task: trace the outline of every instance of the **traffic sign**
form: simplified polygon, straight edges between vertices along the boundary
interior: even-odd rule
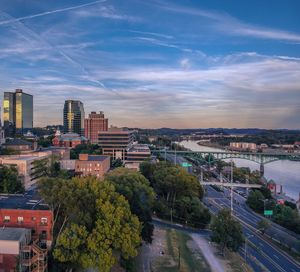
[[[181,166],[184,167],[191,167],[192,165],[192,164],[185,162],[181,163]]]
[[[264,210],[264,215],[267,216],[265,215],[272,216],[273,214],[273,210]]]

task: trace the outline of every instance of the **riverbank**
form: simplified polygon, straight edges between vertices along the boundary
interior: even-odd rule
[[[282,185],[284,193],[288,196],[298,201],[300,190],[300,161],[284,161],[282,160],[269,163],[265,165],[265,178],[268,180],[272,179],[278,184]],[[199,141],[182,141],[177,143],[188,149],[193,151],[220,152],[224,151],[224,149],[217,148],[199,145],[198,144]],[[249,167],[252,171],[259,170],[259,165],[255,162],[242,159],[232,159],[237,167]]]

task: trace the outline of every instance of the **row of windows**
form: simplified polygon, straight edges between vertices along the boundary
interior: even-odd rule
[[[7,223],[10,222],[11,222],[11,217],[9,216],[4,216],[4,218],[3,222]],[[47,224],[48,219],[46,217],[42,217],[40,221],[41,224]],[[20,217],[17,217],[17,221],[18,223],[22,223],[24,222],[24,218],[22,216],[18,216]],[[31,220],[34,221],[36,220],[36,217],[32,217]]]

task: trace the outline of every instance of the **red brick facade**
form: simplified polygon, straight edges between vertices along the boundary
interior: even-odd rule
[[[52,242],[52,233],[53,215],[52,211],[48,210],[34,210],[12,209],[0,209],[0,227],[12,227],[27,228],[32,230],[32,237],[36,239],[36,238],[40,238],[40,240],[46,243],[49,248]]]
[[[84,121],[85,133],[85,137],[90,140],[91,143],[93,144],[97,144],[98,142],[98,132],[101,131],[107,131],[108,129],[108,119],[104,117],[103,111],[98,114],[95,112],[91,112],[91,114],[89,114],[89,118],[86,118]]]
[[[8,254],[0,254],[0,272],[12,272],[17,271],[16,268],[17,261],[18,255]]]
[[[88,142],[86,138],[78,135],[76,134],[62,134],[64,135],[59,135],[54,138],[53,137],[52,143],[54,146],[59,147],[74,148],[78,145],[82,144],[86,144]]]

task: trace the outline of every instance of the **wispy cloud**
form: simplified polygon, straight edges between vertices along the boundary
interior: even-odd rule
[[[115,20],[123,20],[137,22],[135,21],[140,21],[141,19],[137,17],[131,16],[117,12],[117,11],[114,6],[110,5],[105,5],[107,6],[101,6],[96,8],[84,9],[75,11],[74,13],[77,18],[92,18],[97,17]]]
[[[58,9],[44,12],[26,16],[15,18],[14,18],[7,20],[0,21],[0,25],[4,25],[9,24],[16,22],[22,21],[35,18],[49,15],[68,11],[82,8],[101,3],[108,1],[106,0],[97,0],[99,1],[95,1],[80,5],[78,5],[70,7]]]
[[[158,1],[160,7],[164,9],[169,11],[183,14],[192,16],[196,16],[208,19],[214,24],[214,28],[219,30],[228,35],[235,35],[251,37],[265,39],[270,39],[283,41],[300,42],[300,34],[278,29],[268,28],[262,26],[258,26],[246,23],[241,21],[226,13],[222,13],[215,11],[211,11],[203,9],[195,8],[191,8],[178,5],[170,2],[164,1]]]

